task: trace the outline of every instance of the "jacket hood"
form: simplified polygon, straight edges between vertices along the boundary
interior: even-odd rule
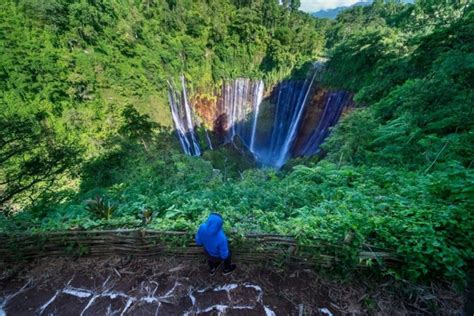
[[[223,220],[221,216],[217,214],[210,214],[206,222],[206,229],[209,234],[213,235],[218,233],[222,228],[223,224]]]

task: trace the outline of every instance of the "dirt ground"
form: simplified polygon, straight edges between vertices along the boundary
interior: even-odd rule
[[[220,270],[215,276],[208,276],[205,261],[155,258],[112,257],[108,258],[50,258],[37,260],[21,266],[12,267],[0,266],[0,316],[9,315],[267,315],[330,315],[353,314],[403,315],[438,314],[461,314],[462,298],[446,286],[433,286],[429,289],[406,284],[407,293],[398,293],[392,281],[375,284],[361,280],[350,284],[336,281],[328,281],[328,276],[323,278],[309,270],[284,271],[274,267],[239,264],[238,270],[228,276],[221,275]]]

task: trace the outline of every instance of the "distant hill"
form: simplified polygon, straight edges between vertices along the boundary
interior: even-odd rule
[[[361,1],[363,2],[358,2],[350,6],[345,6],[337,7],[333,9],[322,10],[312,13],[313,16],[320,18],[326,18],[333,19],[343,10],[351,7],[358,6],[366,6],[371,4],[371,1]]]

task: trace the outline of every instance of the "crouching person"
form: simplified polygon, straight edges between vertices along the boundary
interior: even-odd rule
[[[208,260],[209,268],[209,274],[214,275],[222,262],[224,263],[223,271],[223,275],[228,275],[236,269],[236,265],[231,263],[231,253],[228,246],[228,240],[222,228],[223,224],[223,219],[221,215],[217,213],[211,213],[205,223],[201,224],[195,238],[196,244],[203,247],[205,253]]]

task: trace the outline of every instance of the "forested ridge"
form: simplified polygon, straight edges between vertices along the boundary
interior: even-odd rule
[[[363,263],[383,274],[414,280],[437,278],[462,281],[474,251],[474,176],[473,169],[474,146],[474,9],[468,2],[419,0],[412,4],[376,0],[371,6],[346,9],[334,21],[317,19],[298,10],[299,1],[237,1],[225,0],[191,1],[179,0],[131,2],[38,0],[6,1],[0,4],[0,204],[0,230],[6,232],[147,227],[151,229],[194,231],[210,211],[220,211],[226,220],[227,229],[237,235],[252,232],[268,232],[294,236],[302,246],[321,240],[330,243],[344,243],[344,247],[323,249],[341,260],[336,270],[348,272],[358,263],[358,250],[365,244],[389,250],[401,258],[400,267],[386,267],[382,261],[367,260]],[[338,123],[318,156],[293,159],[280,171],[256,167],[250,158],[240,156],[239,149],[229,145],[193,158],[182,154],[172,128],[166,93],[167,83],[184,74],[193,92],[210,92],[227,79],[242,77],[262,79],[269,85],[296,75],[310,63],[323,56],[329,57],[322,83],[327,87],[352,91],[357,106]]]

